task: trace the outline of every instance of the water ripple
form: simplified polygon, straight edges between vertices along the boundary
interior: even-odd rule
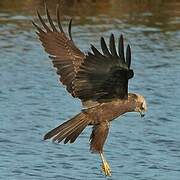
[[[91,43],[99,47],[99,40],[101,35],[107,39],[112,31],[117,38],[122,32],[125,36],[125,43],[130,43],[132,50],[132,66],[135,72],[135,77],[130,81],[129,86],[131,92],[138,92],[144,95],[147,99],[149,110],[143,120],[135,113],[130,113],[117,119],[112,124],[108,140],[105,146],[106,157],[111,165],[113,176],[108,179],[149,180],[166,179],[178,180],[180,175],[180,128],[179,97],[180,91],[179,74],[180,70],[179,51],[179,41],[180,37],[179,24],[179,16],[175,10],[179,10],[179,3],[174,1],[170,2],[154,2],[146,1],[140,2],[116,1],[116,3],[104,2],[88,3],[88,9],[83,6],[87,5],[84,1],[67,6],[66,0],[64,13],[68,16],[74,16],[73,36],[79,47],[84,50],[89,50]],[[2,0],[0,8],[0,52],[0,123],[0,179],[11,179],[15,180],[24,179],[28,180],[63,179],[83,180],[87,179],[96,180],[105,178],[101,172],[99,155],[89,153],[89,136],[91,132],[91,128],[86,129],[75,144],[66,145],[43,141],[43,135],[49,130],[75,115],[81,108],[80,101],[74,99],[65,91],[64,87],[59,85],[59,80],[52,65],[40,46],[30,21],[34,18],[34,10],[43,6],[39,1],[28,1],[28,5],[24,1],[15,6],[14,1],[9,4],[8,1]],[[63,17],[63,25],[67,26],[67,17]],[[169,6],[173,7],[174,11],[170,10]]]

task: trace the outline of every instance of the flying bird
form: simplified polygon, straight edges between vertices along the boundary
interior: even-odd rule
[[[48,22],[47,24],[37,10],[37,14],[40,24],[32,22],[36,28],[36,32],[45,50],[49,55],[55,68],[57,68],[57,73],[60,77],[61,83],[65,86],[67,91],[75,98],[79,98],[81,100],[83,108],[79,114],[50,131],[44,136],[44,140],[51,139],[59,143],[64,140],[64,143],[73,143],[87,126],[92,126],[92,132],[90,136],[90,151],[94,153],[99,153],[102,161],[102,169],[106,176],[111,176],[111,169],[104,155],[103,147],[109,132],[111,121],[128,112],[139,112],[142,117],[147,110],[145,98],[141,95],[134,93],[128,93],[128,83],[129,79],[133,78],[134,74],[133,70],[130,68],[131,62],[131,48],[127,44],[126,53],[124,51],[124,46],[123,37],[121,34],[118,40],[118,53],[116,49],[114,34],[110,35],[108,47],[103,36],[100,40],[102,53],[95,46],[91,45],[91,52],[83,53],[76,45],[73,41],[71,33],[71,29],[72,19],[69,21],[68,32],[66,34],[62,27],[60,17],[60,9],[58,5],[56,10],[57,22],[57,27],[51,17],[47,7],[45,7]]]

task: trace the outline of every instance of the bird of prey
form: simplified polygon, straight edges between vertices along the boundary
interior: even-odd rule
[[[126,56],[124,50],[123,36],[121,34],[118,40],[118,53],[115,44],[115,39],[113,34],[110,35],[109,42],[109,48],[102,36],[100,40],[102,52],[98,51],[97,48],[91,45],[91,52],[83,53],[76,45],[73,41],[71,33],[72,18],[69,23],[68,33],[65,33],[61,25],[59,5],[56,10],[57,22],[57,27],[52,19],[46,6],[45,7],[48,22],[47,24],[37,10],[37,15],[41,26],[33,21],[32,23],[36,28],[36,32],[45,50],[49,55],[55,68],[57,68],[57,73],[60,77],[60,80],[70,94],[75,98],[79,98],[82,102],[83,107],[82,111],[71,119],[67,121],[50,131],[44,136],[44,140],[52,138],[55,141],[59,143],[64,140],[64,143],[73,143],[86,127],[90,125],[92,126],[92,132],[90,136],[90,150],[95,153],[99,153],[102,161],[102,169],[106,176],[111,176],[111,170],[103,152],[103,147],[108,134],[111,122],[113,120],[127,112],[139,112],[142,117],[147,109],[146,101],[144,97],[135,93],[128,93],[128,80],[134,76],[134,71],[130,69],[131,61],[131,50],[128,44],[126,50]]]

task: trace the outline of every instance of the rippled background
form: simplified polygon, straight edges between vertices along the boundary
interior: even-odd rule
[[[180,58],[180,1],[159,0],[155,1],[147,0],[91,0],[67,0],[61,4],[63,24],[66,29],[69,18],[73,16],[73,36],[75,41],[81,49],[88,51],[91,43],[99,47],[100,35],[108,39],[111,32],[117,37],[122,33],[125,37],[125,42],[130,44],[132,48],[132,66],[135,72],[135,76],[130,82],[130,91],[142,94],[147,98],[149,111],[142,120],[137,113],[130,113],[117,119],[112,124],[108,140],[105,146],[106,157],[111,165],[113,176],[108,179],[119,180],[179,180],[180,174]],[[88,179],[93,180],[105,179],[100,169],[101,162],[99,156],[89,152],[89,137],[91,130],[89,126],[74,144],[68,145],[58,144],[42,140],[43,135],[48,131],[79,112],[81,108],[80,100],[72,98],[58,82],[58,78],[47,55],[43,50],[36,36],[35,31],[31,24],[31,20],[36,18],[36,8],[43,14],[43,1],[35,0],[0,0],[0,7],[0,180],[17,180],[21,179],[30,180],[46,180],[53,179],[63,180],[70,179],[81,180]],[[46,1],[54,18],[56,1]]]

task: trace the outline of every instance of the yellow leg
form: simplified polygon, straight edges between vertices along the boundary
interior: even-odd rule
[[[102,160],[102,169],[106,177],[107,176],[111,176],[111,171],[110,167],[103,154],[104,153],[100,153],[100,156]]]

